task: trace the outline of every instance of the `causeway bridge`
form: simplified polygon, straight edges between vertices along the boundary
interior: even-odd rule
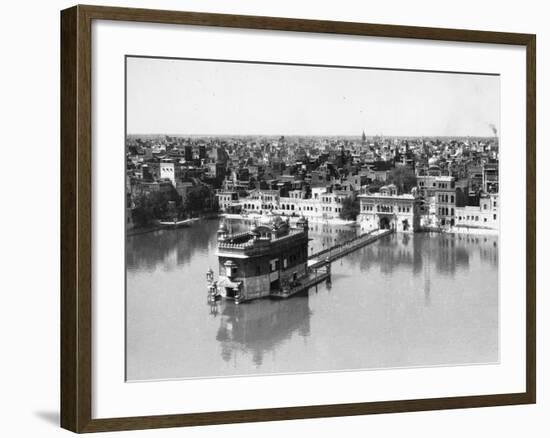
[[[308,257],[308,275],[304,278],[300,279],[299,283],[283,289],[271,292],[270,296],[277,298],[286,298],[304,291],[324,281],[330,281],[331,273],[331,262],[347,255],[393,232],[393,230],[387,229],[377,229],[366,233],[313,254]]]
[[[340,258],[389,234],[393,232],[391,229],[376,229],[336,245],[313,254],[308,257],[308,267],[314,269],[323,265],[323,264],[330,263]]]

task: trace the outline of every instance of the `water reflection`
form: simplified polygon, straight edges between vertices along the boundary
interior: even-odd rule
[[[337,261],[332,266],[332,284],[321,284],[307,294],[286,300],[260,300],[235,306],[232,302],[207,305],[205,273],[209,267],[217,268],[215,252],[218,219],[196,223],[191,227],[132,236],[127,239],[127,374],[129,380],[161,379],[318,371],[348,369],[490,362],[498,359],[498,237],[433,234],[396,234],[388,236]],[[310,247],[315,250],[355,237],[356,228],[312,224]],[[231,221],[231,227],[236,231],[249,227],[246,223]]]
[[[216,233],[219,222],[216,218],[212,220],[204,220],[188,228],[170,229],[160,230],[127,237],[126,250],[126,256],[127,270],[140,270],[144,269],[151,271],[161,268],[167,270],[190,263],[197,256],[207,256],[215,254],[217,238]],[[231,221],[232,229],[236,232],[246,229],[247,225],[239,221]]]
[[[322,223],[311,223],[309,231],[310,243],[310,252],[316,252],[345,241],[350,240],[358,235],[360,231],[359,228],[346,225],[330,225]]]
[[[350,257],[351,263],[359,263],[362,271],[367,272],[372,269],[377,269],[384,274],[391,275],[396,269],[409,268],[415,274],[421,273],[425,265],[435,268],[438,273],[452,276],[458,269],[468,269],[472,255],[476,253],[479,257],[480,262],[486,263],[494,268],[498,268],[498,240],[497,236],[470,237],[433,233],[418,233],[416,234],[393,234],[382,239],[375,245],[368,246],[361,254],[361,258]]]
[[[221,314],[220,325],[215,339],[221,344],[221,356],[226,363],[231,360],[233,355],[240,351],[251,355],[253,363],[261,366],[265,354],[276,349],[280,345],[289,340],[294,336],[299,336],[303,338],[310,336],[310,321],[311,311],[309,307],[308,294],[302,294],[290,300],[271,300],[268,305],[258,301],[243,305],[235,305],[231,302],[222,303],[223,309]]]

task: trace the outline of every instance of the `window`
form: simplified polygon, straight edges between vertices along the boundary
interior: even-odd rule
[[[496,220],[497,219],[497,215],[495,213],[493,216],[493,220]]]

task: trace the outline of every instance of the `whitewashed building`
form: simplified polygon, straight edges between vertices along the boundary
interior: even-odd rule
[[[378,228],[385,229],[391,229],[401,232],[415,232],[420,230],[420,211],[421,201],[415,188],[410,194],[398,195],[396,186],[392,184],[381,188],[379,193],[359,195],[360,203],[360,212],[358,219],[361,229],[363,232]]]
[[[176,171],[175,167],[175,163],[171,161],[161,161],[160,166],[160,178],[163,179],[169,179],[174,187],[176,186],[176,177],[175,173]]]
[[[472,228],[498,230],[499,228],[499,196],[496,194],[486,194],[481,196],[479,206],[475,206],[457,207],[455,210],[455,226],[459,228]]]

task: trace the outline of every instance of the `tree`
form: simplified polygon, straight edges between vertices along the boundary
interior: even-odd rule
[[[137,227],[146,227],[150,225],[154,222],[155,218],[155,209],[156,203],[152,195],[140,194],[134,201],[135,206],[132,210],[132,219],[134,223]]]
[[[413,187],[415,187],[417,183],[417,179],[415,174],[413,170],[407,167],[403,166],[399,166],[392,169],[388,177],[388,181],[396,185],[401,193],[409,193]]]
[[[342,207],[340,213],[340,217],[345,220],[356,220],[356,219],[360,212],[360,206],[359,199],[355,196],[350,196],[345,198],[342,202]]]
[[[183,210],[187,213],[191,215],[194,213],[203,211],[207,209],[211,209],[213,207],[211,204],[211,198],[212,198],[210,189],[204,185],[197,185],[192,188],[187,194],[183,207]]]
[[[156,219],[164,219],[171,215],[173,216],[175,212],[173,207],[177,207],[181,201],[175,189],[168,191],[163,191],[148,193],[142,193],[134,199],[134,203],[135,207],[132,210],[132,218],[137,227],[146,227],[152,225]]]

